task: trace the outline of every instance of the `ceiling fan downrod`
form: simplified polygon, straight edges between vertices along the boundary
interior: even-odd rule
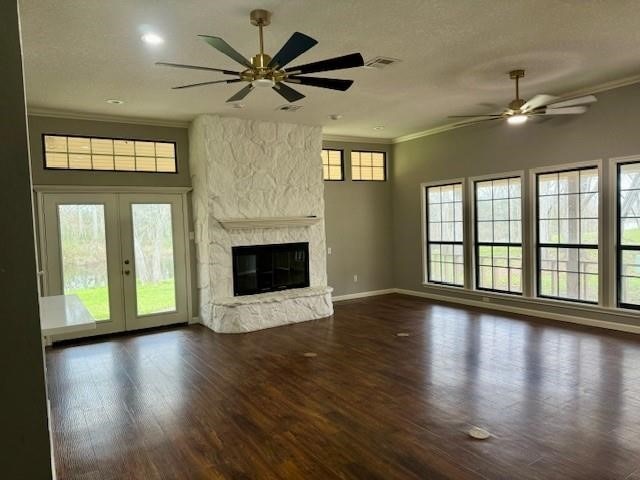
[[[516,98],[509,104],[509,108],[514,111],[519,111],[526,102],[520,98],[519,93],[519,79],[525,76],[525,69],[517,69],[509,72],[509,75],[511,79],[515,80],[515,88]]]
[[[259,53],[251,58],[251,62],[254,67],[261,70],[266,70],[271,60],[270,56],[264,53],[264,48],[263,27],[270,25],[271,21],[271,12],[261,9],[257,9],[250,12],[250,20],[251,24],[258,27],[259,31]]]

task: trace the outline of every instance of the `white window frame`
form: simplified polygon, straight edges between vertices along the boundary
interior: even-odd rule
[[[598,306],[606,306],[608,298],[607,283],[606,279],[602,277],[606,267],[605,262],[608,258],[606,254],[608,250],[605,245],[606,238],[605,233],[605,203],[610,199],[604,189],[603,164],[602,158],[588,161],[549,165],[529,170],[529,193],[527,201],[530,214],[530,234],[529,239],[531,247],[529,270],[527,278],[531,286],[531,297],[541,301],[574,306],[579,305],[584,307],[590,305],[585,302],[543,297],[539,296],[539,287],[537,283],[538,263],[538,255],[537,234],[538,230],[537,193],[537,179],[540,174],[559,172],[570,170],[588,168],[598,169],[598,272],[601,277],[598,283]]]
[[[471,251],[469,264],[471,280],[471,289],[482,294],[502,295],[506,295],[510,297],[520,298],[527,297],[530,290],[528,271],[529,269],[528,255],[529,249],[529,237],[525,229],[529,222],[527,205],[525,199],[528,193],[526,187],[526,175],[525,170],[519,170],[508,172],[483,175],[468,178],[467,193],[470,200],[469,211],[470,225],[464,227],[470,229]],[[476,209],[475,186],[476,182],[505,179],[519,177],[521,181],[521,233],[522,255],[522,293],[496,291],[477,288],[477,275],[476,240]]]
[[[468,241],[469,235],[467,217],[468,219],[467,202],[467,178],[456,178],[452,179],[420,183],[420,190],[421,212],[422,218],[421,222],[422,228],[422,283],[431,287],[436,287],[446,289],[452,289],[458,291],[468,289],[469,285],[468,263],[470,259],[468,253]],[[462,244],[463,252],[464,272],[463,274],[464,278],[463,285],[450,285],[442,283],[437,283],[429,281],[428,276],[428,247],[427,243],[428,235],[427,200],[427,188],[434,187],[452,185],[453,184],[461,184],[462,205],[463,219],[462,217],[463,233],[463,240]]]

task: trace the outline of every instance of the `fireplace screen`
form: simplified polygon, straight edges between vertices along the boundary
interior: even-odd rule
[[[309,286],[309,274],[308,243],[290,243],[284,244],[245,246],[232,247],[233,263],[233,283],[235,296],[247,295]]]

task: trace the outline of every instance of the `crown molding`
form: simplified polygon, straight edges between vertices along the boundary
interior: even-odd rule
[[[591,94],[601,93],[607,91],[635,84],[640,82],[640,74],[621,79],[602,83],[592,87],[579,89],[559,95],[559,97],[576,97]],[[396,144],[424,137],[446,132],[463,126],[457,123],[452,123],[397,137],[392,139],[391,143]]]
[[[368,137],[348,136],[342,135],[322,134],[323,141],[326,141],[355,143],[388,144],[393,144],[393,138],[374,138]]]
[[[49,117],[56,118],[93,121],[134,124],[153,126],[181,128],[189,128],[190,121],[168,120],[154,119],[148,118],[98,114],[60,110],[32,107],[27,106],[27,114],[30,116]]]

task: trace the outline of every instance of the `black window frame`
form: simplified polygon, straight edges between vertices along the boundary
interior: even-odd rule
[[[334,182],[341,182],[345,181],[344,154],[344,149],[334,148],[327,148],[323,147],[321,151],[335,151],[340,152],[340,162],[341,178],[339,179],[328,179],[324,178],[324,169],[323,172],[323,181]],[[324,168],[324,164],[323,162],[323,166]]]
[[[542,248],[557,248],[576,249],[579,251],[583,249],[596,250],[598,253],[598,258],[600,263],[600,252],[598,243],[593,245],[577,243],[578,244],[558,243],[540,243],[540,203],[539,180],[540,176],[546,175],[589,170],[596,170],[598,173],[598,231],[600,235],[601,224],[600,209],[602,200],[600,187],[602,175],[598,165],[587,165],[589,166],[576,167],[563,169],[563,168],[547,170],[535,173],[535,209],[536,215],[535,222],[536,246],[536,294],[537,298],[563,301],[580,304],[594,305],[598,305],[600,300],[600,280],[598,284],[598,301],[593,301],[541,294],[541,252]],[[580,278],[578,275],[578,280],[580,283]]]
[[[630,161],[618,162],[616,165],[616,304],[618,308],[622,308],[636,310],[640,310],[640,304],[627,303],[622,301],[622,296],[623,262],[623,251],[637,251],[640,255],[640,245],[622,245],[622,222],[621,197],[621,170],[624,165],[635,164],[640,165],[640,160]]]
[[[476,290],[519,296],[523,296],[524,288],[524,250],[522,238],[523,236],[523,197],[523,177],[520,175],[511,175],[511,176],[482,179],[478,179],[474,180],[473,187],[474,196],[473,200],[474,216],[474,275],[475,273],[474,285]],[[516,179],[520,180],[520,227],[521,239],[519,243],[503,242],[479,242],[478,215],[478,206],[477,189],[478,183],[498,181]],[[480,274],[480,246],[500,247],[507,247],[507,253],[510,247],[519,247],[521,250],[521,292],[483,287],[479,286]],[[509,286],[511,283],[511,269],[509,266],[510,258],[508,255],[507,262],[507,267],[509,278]],[[510,216],[508,220],[509,226],[509,239],[511,236],[511,220]],[[493,211],[493,197],[492,199],[492,213]],[[492,284],[495,284],[492,276]],[[511,196],[506,198],[510,200]],[[491,222],[495,222],[494,218]]]
[[[388,178],[387,171],[387,152],[385,151],[369,150],[355,149],[350,151],[350,161],[351,181],[356,182],[365,182],[382,183],[387,182]],[[383,169],[384,177],[382,180],[368,179],[353,179],[353,160],[352,156],[354,152],[359,153],[378,153],[383,155]]]
[[[177,142],[172,140],[135,138],[113,137],[94,135],[86,135],[55,133],[41,133],[42,162],[44,170],[63,172],[83,172],[112,173],[145,174],[175,175],[179,173],[179,155]],[[53,167],[47,166],[45,136],[63,137],[67,138],[71,137],[78,138],[106,140],[119,141],[164,143],[169,144],[173,144],[175,155],[175,171],[122,170],[115,169],[115,160],[113,170],[78,168],[69,168]],[[159,157],[163,159],[168,157]]]
[[[465,246],[464,245],[465,238],[464,233],[465,224],[464,213],[465,203],[464,181],[458,181],[450,182],[427,185],[423,185],[424,191],[425,217],[423,221],[425,222],[425,246],[426,266],[427,274],[426,279],[427,283],[463,289],[465,288],[466,267],[464,255]],[[429,222],[430,215],[429,214],[429,188],[447,187],[458,185],[461,187],[461,197],[462,217],[461,221],[463,234],[463,241],[432,241],[429,239],[430,235]],[[431,275],[430,245],[445,245],[460,246],[462,250],[463,260],[463,281],[461,285],[454,283],[432,280]],[[455,237],[455,218],[454,220],[454,239]],[[454,264],[454,280],[455,278],[455,262]]]

